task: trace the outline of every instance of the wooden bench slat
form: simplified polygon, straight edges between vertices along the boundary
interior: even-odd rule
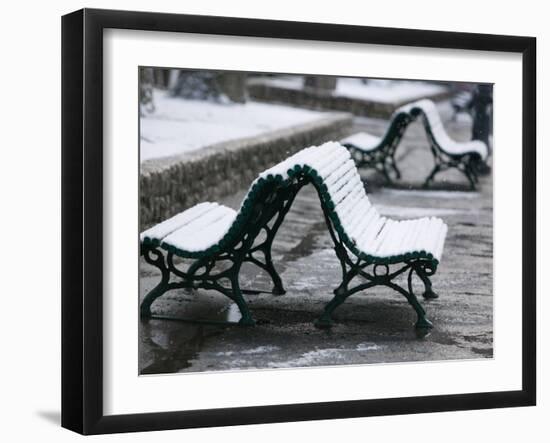
[[[408,229],[407,233],[402,240],[400,246],[399,246],[401,251],[405,251],[405,254],[411,251],[412,245],[413,245],[413,241],[417,234],[420,226],[420,219],[417,219],[408,221],[408,225],[409,229]]]
[[[364,189],[363,182],[358,174],[353,174],[350,179],[346,182],[341,183],[341,187],[331,193],[331,198],[335,206],[339,205],[344,199],[344,198],[356,189]]]
[[[217,228],[221,225],[226,225],[229,219],[229,225],[236,216],[236,212],[232,209],[218,204],[213,210],[207,212],[171,233],[163,239],[163,244],[176,247],[183,250],[194,251],[198,249],[194,246],[189,250],[186,245],[195,245],[198,237],[205,236],[210,236],[210,243],[217,243],[219,239]]]
[[[411,228],[410,224],[409,224],[404,221],[397,221],[392,228],[386,240],[379,246],[377,254],[383,257],[388,257],[400,255],[402,252],[401,246],[402,240],[407,234]]]
[[[440,219],[432,218],[426,218],[419,220],[408,220],[395,222],[391,220],[387,221],[379,235],[373,240],[371,249],[377,256],[384,257],[400,256],[409,253],[424,251],[439,260],[441,255],[442,245],[446,232],[446,226]]]
[[[349,194],[345,200],[335,207],[335,211],[341,222],[345,220],[354,207],[364,201],[370,205],[370,203],[366,197],[363,189],[356,188]]]
[[[353,174],[357,173],[355,164],[353,160],[348,159],[345,163],[341,165],[339,169],[332,174],[324,181],[325,185],[329,188],[336,186],[338,182],[345,179]]]
[[[349,212],[353,207],[357,203],[362,200],[368,200],[364,190],[364,186],[358,186],[353,189],[347,196],[344,200],[342,200],[337,206],[336,204],[335,210],[338,214],[343,216]]]
[[[144,231],[141,235],[141,241],[160,241],[165,237],[176,230],[219,206],[218,203],[205,202],[196,205]]]
[[[354,212],[352,215],[340,220],[342,224],[344,230],[350,239],[356,234],[356,227],[366,227],[371,221],[376,214],[375,210],[365,198],[359,204],[355,206],[353,210]],[[369,217],[369,213],[371,214]]]
[[[355,243],[360,249],[360,242],[365,232],[368,232],[376,230],[372,226],[381,218],[377,210],[372,206],[370,206],[365,216],[364,217],[364,221],[361,221],[361,217],[359,213],[355,218],[351,227],[351,229],[348,233],[349,237],[354,239]]]
[[[463,155],[469,152],[478,153],[485,162],[488,156],[488,149],[484,142],[478,140],[462,142],[458,142],[450,138],[444,126],[439,113],[435,105],[431,100],[423,99],[405,106],[411,112],[415,109],[421,110],[424,116],[427,121],[429,130],[431,130],[432,134],[440,149],[451,155]]]
[[[341,140],[341,144],[348,144],[353,145],[363,151],[368,152],[373,150],[377,148],[381,142],[382,138],[373,135],[369,133],[363,132],[358,132]]]
[[[204,225],[200,226],[201,218],[197,219],[197,224],[193,225],[188,225],[177,230],[168,236],[163,241],[163,245],[172,246],[179,249],[191,252],[202,251],[216,244],[228,231],[236,216],[236,212],[229,208],[223,207],[228,210],[218,212],[215,217],[205,218]]]
[[[385,217],[381,217],[375,214],[374,219],[369,225],[364,228],[357,241],[358,249],[368,255],[372,256],[376,256],[376,252],[373,246],[375,239],[387,220]]]

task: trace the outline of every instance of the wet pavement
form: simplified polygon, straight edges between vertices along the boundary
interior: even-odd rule
[[[319,366],[395,362],[490,358],[493,354],[493,301],[492,292],[493,270],[493,192],[491,175],[482,178],[477,192],[469,192],[467,180],[454,170],[442,173],[430,191],[422,189],[422,183],[434,163],[421,124],[416,122],[408,128],[398,150],[397,160],[404,177],[396,186],[386,187],[382,178],[372,171],[361,171],[371,200],[382,214],[394,218],[407,218],[431,215],[443,218],[449,227],[442,261],[432,281],[434,289],[441,297],[427,301],[419,298],[435,328],[426,336],[419,338],[414,329],[416,314],[404,297],[387,288],[377,287],[351,296],[334,313],[335,324],[331,330],[320,330],[313,326],[342,276],[314,189],[310,187],[301,190],[278,233],[273,246],[274,263],[283,280],[287,293],[281,296],[265,293],[245,295],[257,324],[253,327],[241,327],[214,322],[237,322],[241,316],[235,305],[222,295],[211,291],[172,290],[154,302],[153,310],[156,314],[173,318],[209,320],[215,323],[196,323],[159,319],[140,320],[139,368],[141,374]],[[266,274],[251,265],[245,265],[241,275],[241,287],[270,291],[272,284]],[[451,108],[445,104],[440,108],[449,134],[457,140],[469,140],[470,120],[449,121]],[[159,272],[140,259],[140,297],[144,296],[159,280]],[[382,120],[357,118],[354,129],[381,135],[387,123]],[[242,189],[220,202],[237,209],[246,191]]]

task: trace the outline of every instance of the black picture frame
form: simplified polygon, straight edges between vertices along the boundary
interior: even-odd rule
[[[371,27],[141,12],[83,9],[62,17],[62,426],[83,434],[95,434],[343,418],[525,406],[536,405],[536,38],[526,37]],[[522,331],[522,389],[512,391],[329,402],[117,415],[103,415],[103,340],[102,336],[103,202],[102,160],[103,114],[103,62],[102,33],[106,28],[309,40],[508,52],[521,54],[523,75],[522,119],[522,198]]]

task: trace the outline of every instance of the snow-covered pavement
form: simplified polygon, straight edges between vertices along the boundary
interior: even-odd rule
[[[155,112],[140,116],[140,158],[141,162],[151,159],[172,156],[195,150],[221,142],[249,137],[318,120],[325,116],[324,112],[306,110],[288,106],[262,103],[251,101],[244,104],[228,103],[217,103],[205,101],[189,100],[170,96],[164,91],[154,90]]]
[[[369,198],[384,216],[404,218],[427,216],[441,216],[449,226],[443,259],[432,281],[441,298],[422,302],[435,326],[431,334],[419,340],[414,331],[415,314],[404,298],[389,289],[379,287],[353,295],[335,313],[336,324],[330,332],[316,329],[311,322],[318,317],[341,278],[341,271],[315,190],[307,187],[300,192],[279,231],[273,245],[274,262],[288,292],[284,295],[261,294],[245,296],[258,323],[254,328],[229,327],[160,320],[142,320],[140,324],[140,344],[139,367],[142,374],[213,371],[223,371],[398,362],[435,361],[489,358],[493,357],[493,189],[491,176],[483,176],[477,192],[465,192],[467,183],[458,171],[451,170],[441,175],[433,189],[423,190],[421,184],[433,163],[421,122],[414,122],[407,130],[398,153],[404,175],[398,187],[386,188],[383,177],[371,170],[361,171],[366,181]],[[238,309],[226,296],[210,291],[175,290],[156,300],[153,311],[166,316],[236,322],[240,317]],[[259,269],[248,267],[241,274],[241,287],[270,290],[270,277]],[[159,272],[140,259],[140,290],[142,296],[159,282]],[[354,130],[381,135],[388,124],[384,120],[356,118]],[[470,124],[446,120],[450,112],[443,112],[446,128],[455,139],[464,140],[470,136]],[[233,208],[239,207],[248,188],[243,188],[218,202]]]
[[[365,84],[360,78],[350,78],[340,77],[337,82],[336,88],[332,93],[333,96],[339,96],[380,103],[389,104],[400,104],[404,102],[417,100],[426,97],[441,94],[447,91],[444,86],[432,83],[418,81],[371,79]],[[262,84],[278,88],[286,89],[299,90],[303,89],[303,76],[297,76],[289,75],[270,78],[259,77],[250,79],[248,84]]]
[[[352,78],[342,78],[338,80],[336,89],[334,95],[371,101],[380,103],[397,104],[443,93],[447,90],[445,87],[437,84],[414,81],[403,81],[371,80],[365,84],[358,79]]]

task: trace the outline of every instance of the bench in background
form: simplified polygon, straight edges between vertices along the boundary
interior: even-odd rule
[[[341,140],[341,144],[349,150],[358,167],[371,168],[376,170],[383,175],[388,183],[392,183],[392,178],[401,179],[401,174],[397,166],[395,158],[395,153],[399,143],[408,125],[414,119],[407,111],[399,108],[392,115],[388,126],[383,136],[379,137],[373,135],[365,132],[360,132],[352,135]]]
[[[344,139],[340,142],[349,149],[358,167],[367,167],[375,169],[384,175],[388,183],[393,181],[390,172],[394,172],[394,178],[398,180],[401,176],[395,160],[395,153],[407,126],[418,117],[422,116],[424,125],[435,163],[433,168],[424,182],[424,187],[429,187],[438,173],[454,167],[459,170],[468,178],[471,189],[475,189],[478,179],[478,173],[481,163],[486,163],[488,156],[488,147],[481,141],[477,140],[465,142],[457,142],[450,138],[445,129],[436,106],[431,100],[424,99],[403,106],[397,109],[392,116],[387,130],[381,138],[365,132],[359,132]]]

